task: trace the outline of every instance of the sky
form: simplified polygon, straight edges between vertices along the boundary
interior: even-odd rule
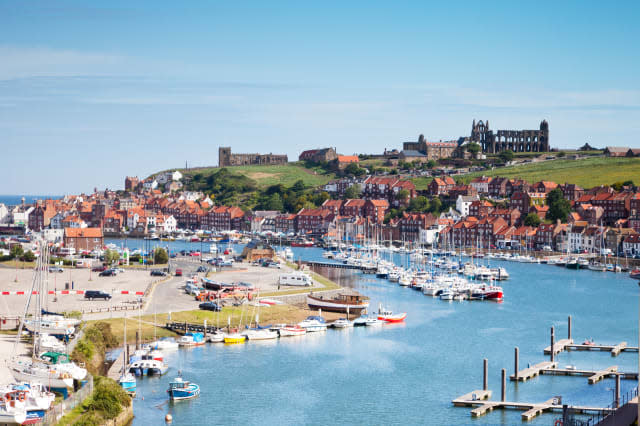
[[[217,165],[218,146],[230,146],[233,152],[286,153],[292,161],[305,149],[333,146],[342,154],[383,152],[424,134],[428,140],[449,140],[470,134],[472,119],[489,120],[491,129],[536,129],[544,118],[549,122],[551,147],[576,148],[587,142],[594,146],[640,146],[640,56],[637,51],[640,40],[640,2],[551,1],[527,2],[324,1],[320,2],[280,1],[207,2],[0,0],[0,187],[0,194],[63,194],[122,188],[127,175],[144,177],[161,169]]]

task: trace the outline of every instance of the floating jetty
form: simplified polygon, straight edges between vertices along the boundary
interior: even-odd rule
[[[362,271],[366,273],[374,273],[377,271],[377,267],[373,267],[357,265],[351,265],[347,264],[326,262],[310,261],[306,261],[302,263],[312,267],[322,267],[338,269],[343,269],[358,270]]]
[[[573,367],[559,368],[555,356],[566,350],[583,350],[610,351],[613,357],[624,351],[638,351],[638,348],[629,347],[625,341],[617,345],[575,345],[571,337],[571,317],[568,316],[568,338],[555,341],[555,328],[551,327],[550,345],[544,349],[544,353],[550,356],[550,360],[541,362],[523,369],[519,369],[519,348],[515,347],[514,362],[514,374],[509,375],[510,381],[523,382],[540,375],[573,376],[587,377],[590,385],[597,383],[606,378],[615,378],[615,392],[614,403],[608,407],[584,406],[580,405],[570,406],[563,404],[560,396],[553,397],[543,402],[522,402],[506,400],[506,370],[502,368],[502,387],[500,400],[491,400],[492,393],[488,388],[488,359],[483,359],[483,390],[475,390],[452,400],[453,406],[460,406],[473,407],[470,413],[472,417],[482,416],[496,409],[513,409],[522,410],[522,421],[528,421],[546,412],[563,412],[563,418],[569,414],[593,414],[592,420],[605,418],[620,408],[624,405],[625,399],[621,399],[621,379],[638,380],[638,372],[618,372],[618,366],[613,365],[598,371],[579,369]]]

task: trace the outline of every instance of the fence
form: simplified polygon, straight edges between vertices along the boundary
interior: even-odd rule
[[[87,374],[87,380],[83,387],[81,388],[66,399],[56,404],[51,406],[50,410],[46,412],[43,421],[43,426],[52,426],[56,425],[60,418],[80,404],[93,393],[94,382],[91,374]]]
[[[620,401],[614,401],[596,414],[593,415],[587,419],[581,419],[575,418],[570,406],[563,412],[562,426],[593,426],[601,424],[617,424],[616,417],[621,415],[625,405],[638,395],[638,389],[634,388],[621,396]],[[633,419],[635,419],[635,415],[632,415]],[[627,423],[619,423],[622,424],[629,424]]]

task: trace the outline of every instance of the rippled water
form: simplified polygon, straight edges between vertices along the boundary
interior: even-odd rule
[[[500,398],[500,368],[513,374],[513,347],[520,346],[520,367],[546,360],[541,350],[549,344],[549,327],[554,324],[558,338],[565,338],[567,314],[573,315],[573,338],[579,342],[591,336],[599,343],[616,343],[623,341],[637,345],[638,285],[626,275],[572,270],[553,266],[503,262],[512,278],[504,283],[505,303],[481,302],[443,302],[374,277],[351,272],[331,271],[341,283],[354,287],[370,297],[374,306],[381,302],[395,311],[407,311],[406,324],[332,331],[303,337],[233,345],[211,344],[203,347],[180,350],[165,356],[172,368],[165,377],[139,380],[134,425],[161,424],[166,414],[172,413],[174,425],[254,424],[521,424],[521,412],[498,410],[478,419],[471,419],[469,408],[452,407],[451,399],[482,387],[482,358],[489,358],[489,386],[496,400]],[[541,376],[524,383],[507,382],[507,400],[541,402],[559,394],[569,404],[605,406],[612,401],[613,379],[589,386],[585,377]],[[560,366],[572,364],[581,369],[597,369],[617,364],[621,371],[637,371],[637,354],[627,352],[614,359],[609,353],[570,352],[558,356]],[[199,399],[172,404],[167,402],[166,387],[180,368],[184,377],[200,384],[202,391]],[[297,255],[310,259],[321,259],[319,249],[295,249]],[[557,415],[547,413],[530,423],[551,424]],[[634,382],[622,380],[623,392],[634,386]]]

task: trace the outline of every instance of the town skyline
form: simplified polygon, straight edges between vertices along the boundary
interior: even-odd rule
[[[639,6],[632,2],[610,8],[595,2],[574,4],[494,4],[478,8],[470,1],[456,9],[418,2],[388,5],[355,2],[335,8],[316,5],[249,3],[247,8],[194,2],[189,9],[175,5],[140,4],[136,7],[124,2],[98,2],[89,6],[73,2],[2,3],[0,19],[3,37],[0,53],[0,137],[4,144],[3,163],[11,178],[0,182],[0,194],[15,194],[88,192],[95,187],[116,187],[124,174],[145,175],[175,167],[217,165],[217,146],[231,146],[235,152],[275,152],[294,158],[305,149],[330,145],[345,154],[383,152],[423,133],[428,140],[447,140],[470,134],[471,120],[489,120],[494,128],[527,129],[544,118],[552,124],[553,147],[576,148],[587,142],[597,147],[634,145],[640,107],[639,59],[623,47],[639,36],[634,20]],[[56,179],[48,179],[50,166],[68,163],[72,157],[73,167],[56,167]]]

